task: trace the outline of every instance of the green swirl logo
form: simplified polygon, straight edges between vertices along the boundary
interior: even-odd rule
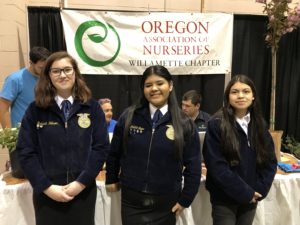
[[[120,38],[116,30],[109,24],[106,25],[99,21],[94,20],[88,21],[81,24],[78,28],[75,34],[75,47],[78,54],[83,61],[89,65],[96,67],[102,67],[107,65],[111,63],[115,60],[119,53],[121,47],[121,43]],[[83,46],[86,44],[85,41],[86,40],[92,41],[92,43],[97,44],[106,42],[107,45],[108,39],[112,37],[117,44],[116,50],[114,55],[107,55],[107,51],[102,51],[106,53],[106,57],[107,59],[97,60],[94,55],[101,54],[102,56],[102,52],[97,50],[96,53],[93,47],[93,58],[90,57]],[[102,31],[100,32],[97,31],[97,28]],[[91,30],[88,33],[87,30]],[[109,31],[113,31],[110,34]],[[113,46],[110,43],[109,46]]]

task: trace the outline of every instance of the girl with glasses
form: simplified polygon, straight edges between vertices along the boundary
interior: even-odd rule
[[[35,211],[36,225],[60,224],[94,225],[95,204],[97,191],[95,179],[103,165],[109,148],[109,142],[104,114],[97,102],[91,98],[91,93],[79,71],[77,63],[67,52],[55,52],[47,59],[44,71],[39,80],[35,92],[35,101],[30,104],[22,121],[17,146],[20,162],[25,174],[33,188],[33,202]]]

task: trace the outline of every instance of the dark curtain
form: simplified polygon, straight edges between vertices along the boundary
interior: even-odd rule
[[[233,56],[232,70],[232,74],[246,74],[254,81],[260,98],[264,117],[269,122],[271,87],[271,49],[266,45],[265,41],[266,27],[268,18],[264,16],[235,15],[234,20]],[[299,29],[282,37],[279,47],[277,59],[277,71],[276,94],[276,114],[275,129],[284,130],[284,136],[288,135],[293,136],[300,141],[300,89],[298,88],[300,84],[300,31]]]
[[[282,37],[279,48],[278,53],[277,62],[278,60],[277,69],[277,79],[276,108],[277,128],[284,130],[286,135],[294,136],[298,140],[300,140],[300,84],[300,29],[298,28],[297,30]]]
[[[271,82],[271,50],[266,46],[264,38],[266,31],[267,17],[263,16],[241,15],[234,15],[233,47],[232,70],[232,75],[241,74],[248,75],[255,83],[262,107],[263,114],[267,122],[269,122]],[[297,87],[300,85],[300,71],[299,46],[300,32],[299,29],[292,33],[284,36],[281,41],[278,53],[277,79],[276,106],[276,129],[284,130],[284,135],[293,136],[300,141],[300,103],[299,105],[300,92]],[[112,99],[114,110],[114,117],[117,118],[126,107],[136,101],[140,93],[139,84],[141,77],[137,75],[90,75],[86,74],[85,78],[88,85],[91,89],[95,98],[99,98],[108,97]],[[30,46],[43,45],[53,51],[66,49],[64,40],[61,20],[58,8],[34,7],[28,7]],[[214,75],[182,75],[174,76],[174,83],[177,96],[179,101],[184,92],[191,89],[196,89],[203,95],[202,109],[212,114],[218,110],[222,104],[224,85],[224,75],[220,74]]]
[[[268,123],[269,119],[270,106],[269,106],[271,90],[271,53],[270,49],[266,45],[264,39],[264,35],[266,31],[267,18],[263,16],[235,15],[234,18],[233,56],[232,67],[232,75],[244,74],[250,77],[254,82],[258,92],[262,107],[263,114]]]
[[[63,50],[66,50],[66,46],[65,43],[63,30],[62,23],[60,15],[60,8],[44,7],[28,7],[29,34],[30,48],[34,46],[43,46],[52,52]]]
[[[124,109],[136,101],[141,94],[140,85],[141,76],[135,75],[85,75],[85,79],[92,91],[95,98],[101,98],[108,97],[112,99],[114,110],[114,117],[117,118]],[[175,90],[179,103],[181,102],[181,97],[183,93],[191,89],[194,89],[201,93],[203,100],[201,106],[203,110],[212,114],[218,110],[221,106],[224,87],[224,75],[183,75],[173,76]]]

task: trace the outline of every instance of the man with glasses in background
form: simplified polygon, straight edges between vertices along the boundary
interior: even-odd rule
[[[108,133],[113,133],[115,125],[116,125],[117,121],[113,119],[112,120],[113,112],[113,108],[111,102],[112,101],[108,98],[103,98],[98,100],[99,103],[102,108],[103,112],[104,112],[107,125]]]
[[[21,121],[26,110],[28,106],[34,99],[34,90],[36,83],[44,68],[46,60],[50,54],[50,53],[46,48],[42,47],[33,47],[28,54],[30,59],[28,68],[24,68],[9,75],[5,80],[2,91],[0,93],[0,123],[3,128],[17,127]]]

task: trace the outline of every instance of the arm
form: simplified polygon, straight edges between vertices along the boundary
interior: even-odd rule
[[[91,103],[91,127],[91,146],[86,146],[88,153],[87,161],[83,170],[80,174],[76,181],[82,184],[84,186],[76,185],[79,189],[85,186],[87,186],[94,182],[102,167],[106,159],[109,149],[109,137],[107,132],[107,128],[104,114],[97,102],[93,100]]]
[[[44,170],[41,165],[39,157],[40,146],[39,146],[37,130],[36,126],[37,122],[36,116],[36,112],[34,104],[31,104],[26,111],[23,119],[21,125],[19,133],[16,151],[18,151],[18,155],[20,162],[22,168],[26,177],[30,182],[36,194],[37,193],[41,193],[52,185],[51,181],[48,178]]]
[[[119,180],[120,165],[120,161],[123,150],[123,142],[124,116],[121,116],[116,125],[114,131],[114,133],[111,144],[111,148],[106,162],[106,171],[107,169],[106,178],[106,187],[108,191],[118,191],[120,187]]]
[[[203,153],[204,159],[207,169],[207,175],[219,189],[223,191],[231,198],[240,203],[249,203],[253,199],[255,192],[238,174],[234,172],[227,161],[222,153],[221,137],[220,124],[220,119],[214,119],[209,121],[205,137],[203,149]]]
[[[195,126],[191,137],[189,137],[188,141],[185,147],[183,154],[183,162],[184,168],[183,172],[184,180],[184,185],[182,190],[181,195],[178,201],[179,205],[185,207],[189,207],[197,193],[198,193],[198,189],[200,184],[201,178],[201,153],[199,136]]]
[[[19,78],[13,74],[6,77],[2,90],[0,94],[0,123],[3,129],[4,128],[10,128],[12,124],[11,123],[11,117],[10,110],[12,102],[16,99],[19,93],[21,84],[20,86]]]
[[[277,161],[275,153],[274,144],[271,136],[268,130],[266,128],[265,133],[265,139],[266,139],[268,155],[269,155],[268,160],[265,165],[265,166],[261,168],[257,168],[257,181],[255,187],[256,191],[259,192],[262,196],[257,200],[261,200],[266,197],[271,187],[273,181],[276,174],[277,168]]]
[[[11,103],[10,101],[5,99],[1,97],[0,98],[0,123],[2,128],[10,128],[11,126],[11,122],[10,113],[9,108],[10,110]]]

